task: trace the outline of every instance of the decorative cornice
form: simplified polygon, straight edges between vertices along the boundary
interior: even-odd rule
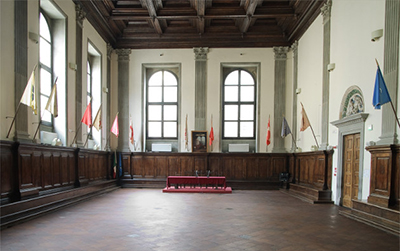
[[[82,28],[83,26],[83,22],[86,17],[86,12],[83,10],[81,5],[77,4],[75,5],[76,17],[76,21],[78,25]]]
[[[289,47],[273,47],[273,49],[275,56],[275,60],[286,60],[287,58],[287,52],[289,51]]]
[[[323,21],[324,19],[323,23],[324,23],[328,20],[329,20],[331,16],[332,0],[327,0],[325,4],[321,8],[321,13],[323,16]]]
[[[358,113],[344,118],[339,120],[333,121],[330,123],[340,129],[341,128],[347,126],[349,126],[361,123],[365,123],[365,121],[367,118],[369,114],[367,113]]]
[[[131,49],[116,49],[115,51],[118,56],[118,61],[129,61],[129,56],[131,53]]]
[[[195,60],[198,61],[206,61],[207,59],[207,55],[209,51],[208,47],[196,47],[194,48],[193,49],[193,50],[195,54]]]
[[[107,43],[107,55],[108,59],[111,59],[111,54],[114,49],[113,48],[111,45],[112,44]]]

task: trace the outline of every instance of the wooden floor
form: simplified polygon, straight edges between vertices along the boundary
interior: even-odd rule
[[[130,188],[117,190],[16,226],[1,231],[1,250],[133,250],[137,251],[168,250],[283,250],[399,250],[400,238],[338,214],[338,207],[334,205],[313,205],[285,194],[279,191],[241,191],[235,190],[230,194],[215,194],[163,193],[159,190],[151,189],[135,189]]]

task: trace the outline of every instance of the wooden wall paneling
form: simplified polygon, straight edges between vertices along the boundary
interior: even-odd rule
[[[195,154],[194,159],[194,169],[197,170],[198,170],[198,175],[205,176],[207,175],[207,156],[196,156]]]
[[[61,178],[61,183],[62,185],[66,185],[70,184],[71,179],[70,178],[69,161],[69,154],[66,152],[61,152],[60,155],[60,160]]]
[[[60,158],[60,153],[58,152],[53,152],[51,158],[51,164],[53,172],[53,184],[51,184],[55,187],[63,185],[62,184],[62,176]]]
[[[227,180],[233,180],[235,178],[234,175],[233,168],[233,164],[234,160],[232,158],[226,157],[224,156],[222,159],[223,172]]]
[[[79,181],[81,184],[82,185],[88,182],[86,174],[86,157],[84,153],[80,153],[79,151],[78,158],[78,173]]]
[[[279,180],[279,177],[280,173],[289,171],[288,170],[288,169],[286,157],[274,156],[276,157],[272,157],[272,169],[270,175],[270,177],[274,180]]]
[[[392,193],[390,203],[391,206],[398,210],[400,209],[400,145],[395,145],[393,149],[393,161],[394,159],[393,167],[392,184],[392,190],[391,188]]]
[[[259,170],[260,169],[259,162],[259,158],[255,157],[251,157],[247,159],[245,165],[246,174],[245,175],[246,179],[253,180],[255,180],[260,179]]]
[[[320,155],[316,155],[318,156],[315,156],[315,164],[316,168],[315,169],[313,180],[314,185],[318,187],[323,188],[323,186],[325,178],[325,157]]]
[[[20,176],[20,189],[31,188],[35,187],[34,186],[34,182],[33,178],[34,175],[32,167],[32,153],[26,152],[21,152],[19,155],[19,160],[20,166],[19,170]]]
[[[180,158],[176,156],[168,156],[168,172],[167,176],[175,176],[179,175],[180,171],[179,170],[179,162]]]
[[[155,165],[155,157],[153,156],[145,156],[144,159],[144,174],[145,178],[155,178],[155,171],[154,173]]]
[[[18,148],[19,144],[18,142],[4,141],[0,141],[0,154],[1,158],[0,167],[1,173],[0,171],[1,185],[0,183],[1,191],[1,198],[3,202],[3,200],[12,202],[20,199],[19,186],[19,177],[18,173],[19,169],[18,164]]]
[[[121,153],[121,162],[123,173],[123,179],[132,179],[132,176],[130,172],[130,165],[131,167],[130,161],[131,157],[131,153]]]
[[[167,157],[165,156],[161,156],[157,158],[156,157],[155,167],[156,171],[155,176],[158,178],[167,178],[168,174],[168,162],[169,162]]]
[[[143,163],[143,159],[144,159],[143,155],[133,155],[132,160],[132,169],[131,174],[133,178],[143,178],[144,176]]]
[[[34,149],[32,149],[31,161],[30,166],[31,164],[32,174],[33,186],[39,189],[44,188],[45,188],[44,182],[45,182],[43,175],[43,162],[42,164],[43,159],[42,154],[41,152]]]
[[[271,158],[267,157],[261,157],[259,160],[259,179],[266,180],[270,179],[270,175],[268,174],[272,173],[271,170],[272,169],[271,164]]]
[[[193,176],[195,175],[194,162],[194,157],[192,156],[188,156],[184,155],[186,156],[180,156],[179,161],[179,175],[188,176]]]
[[[209,167],[208,167],[211,172],[211,175],[214,176],[224,176],[222,169],[221,162],[221,158],[216,156],[217,155],[210,155],[209,160]]]

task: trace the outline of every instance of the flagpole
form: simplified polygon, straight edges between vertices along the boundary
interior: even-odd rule
[[[76,143],[76,138],[78,133],[82,126],[82,122],[81,122],[78,128],[74,138],[71,144],[72,147],[72,143],[73,145],[75,141]]]
[[[89,134],[88,132],[86,140],[83,147],[85,148],[86,145],[88,141],[89,135]]]
[[[395,118],[400,129],[400,124],[399,120],[397,116],[397,113],[394,107],[392,100],[390,98],[390,103],[395,116]],[[380,68],[379,64],[376,58],[375,59],[376,63],[378,68]]]
[[[18,105],[14,116],[10,127],[7,135],[6,138],[8,138],[12,128],[15,122],[17,114],[18,114],[21,103],[21,98],[20,101]],[[37,66],[37,64],[36,64],[33,70],[33,72],[36,70]],[[22,99],[22,96],[21,97]]]

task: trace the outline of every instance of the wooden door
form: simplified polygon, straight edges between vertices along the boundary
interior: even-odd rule
[[[359,166],[360,138],[360,134],[358,133],[344,136],[343,173],[343,178],[342,201],[342,205],[345,207],[352,208],[352,199],[358,199],[359,179]]]

